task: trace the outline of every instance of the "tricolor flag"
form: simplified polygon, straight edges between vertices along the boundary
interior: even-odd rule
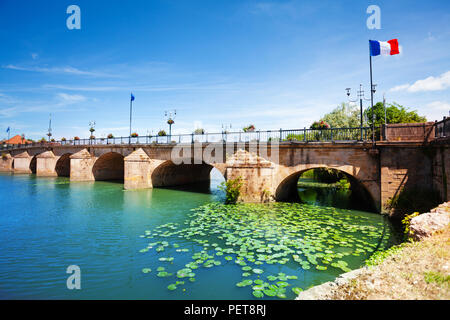
[[[370,55],[372,56],[385,55],[392,55],[399,54],[399,48],[398,41],[397,39],[393,39],[386,42],[373,40],[369,40],[370,46]]]

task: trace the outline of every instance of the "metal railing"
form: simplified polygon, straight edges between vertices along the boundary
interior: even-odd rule
[[[439,138],[450,137],[450,117],[444,117],[444,119],[440,121],[435,123],[435,138]]]
[[[178,144],[201,143],[256,142],[278,142],[282,143],[295,142],[313,142],[366,141],[371,139],[370,128],[366,127],[362,128],[355,128],[305,129],[276,130],[237,132],[208,133],[200,134],[181,134],[169,136],[158,136],[124,137],[84,139],[63,140],[46,142],[35,142],[26,144],[10,145],[3,144],[0,148],[0,150],[11,149],[17,149],[25,147],[72,146],[111,145],[137,145],[160,144]]]

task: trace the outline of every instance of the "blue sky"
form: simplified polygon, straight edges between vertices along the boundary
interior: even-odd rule
[[[51,112],[55,138],[89,135],[89,121],[96,120],[97,138],[112,133],[116,136],[128,134],[130,91],[135,94],[133,130],[142,135],[167,128],[163,110],[177,109],[173,133],[190,133],[196,127],[203,127],[209,132],[220,132],[222,124],[231,124],[235,131],[251,123],[258,129],[299,128],[306,127],[346,99],[345,87],[369,86],[368,39],[387,40],[398,37],[402,53],[396,56],[374,58],[374,82],[378,84],[375,100],[380,102],[384,92],[388,102],[396,102],[416,110],[430,120],[440,119],[450,111],[450,1],[236,1],[232,0],[198,1],[101,1],[97,0],[47,1],[0,0],[0,139],[6,136],[6,128],[10,125],[12,134],[22,134],[35,139],[45,136]],[[366,27],[367,7],[373,3],[381,8],[381,30],[370,30]],[[77,4],[81,10],[81,30],[69,30],[66,26],[67,6]]]

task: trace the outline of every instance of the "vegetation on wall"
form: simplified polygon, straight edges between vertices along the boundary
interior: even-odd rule
[[[225,191],[226,195],[225,204],[236,204],[239,198],[242,186],[243,186],[243,178],[239,177],[235,179],[230,179],[226,181],[221,183],[222,184],[218,187],[222,190]]]

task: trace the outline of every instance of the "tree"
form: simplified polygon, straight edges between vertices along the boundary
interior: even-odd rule
[[[413,110],[411,111],[406,108],[405,107],[394,102],[393,104],[389,104],[386,108],[386,116],[387,120],[386,123],[390,124],[399,123],[419,123],[427,121],[426,117],[422,117],[418,115],[417,111]],[[375,113],[375,126],[379,127],[380,125],[385,123],[385,114],[384,108],[382,102],[379,102],[374,105],[374,112],[372,112],[372,108],[369,107],[364,113],[368,120],[368,124],[372,127],[372,114]]]
[[[339,106],[338,106],[329,113],[325,114],[319,121],[324,121],[329,124],[333,128],[356,127],[359,127],[360,123],[359,108],[356,106],[352,106],[347,103],[343,103]]]

